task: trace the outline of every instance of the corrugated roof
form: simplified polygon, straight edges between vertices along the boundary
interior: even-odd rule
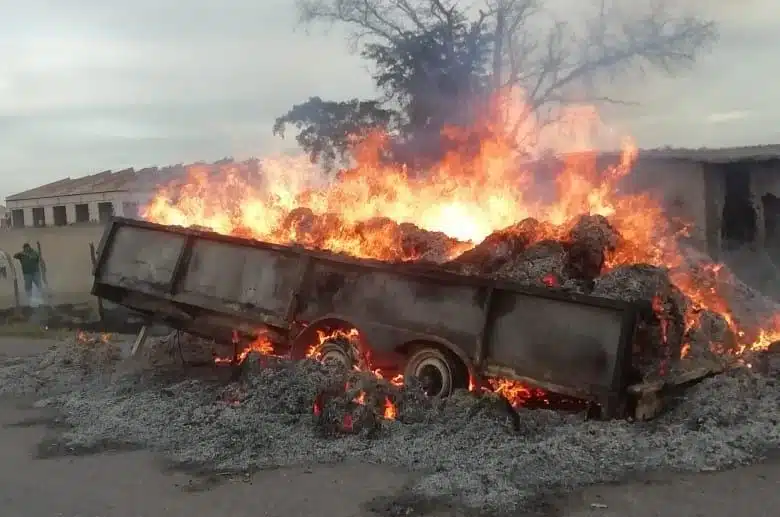
[[[129,168],[117,172],[107,171],[75,179],[69,177],[7,197],[6,201],[12,201],[77,195],[93,193],[128,191],[135,189],[137,183],[146,176],[154,176],[158,168],[149,168],[139,171]]]

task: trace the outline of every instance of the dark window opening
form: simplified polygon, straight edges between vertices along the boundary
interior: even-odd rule
[[[98,205],[98,217],[100,222],[107,222],[114,215],[113,202],[99,202]]]
[[[12,225],[15,228],[21,228],[25,226],[25,222],[24,211],[23,209],[15,209],[11,211]]]
[[[733,249],[754,241],[757,233],[757,214],[751,198],[750,185],[750,172],[733,167],[727,170],[725,176],[725,195],[721,233],[724,248]]]
[[[780,252],[780,198],[771,194],[766,194],[760,199],[764,207],[764,226],[766,229],[766,247]]]
[[[90,220],[89,212],[89,208],[88,204],[75,204],[75,214],[76,222],[81,223],[89,222]]]
[[[128,218],[139,219],[139,207],[137,202],[123,202],[123,216]]]
[[[62,205],[58,206],[53,206],[53,216],[54,222],[53,220],[55,226],[67,226],[67,216],[66,207]]]
[[[45,215],[45,211],[43,207],[34,207],[32,209],[33,223],[34,227],[44,227],[46,224]]]

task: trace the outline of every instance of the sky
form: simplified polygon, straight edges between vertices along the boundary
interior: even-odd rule
[[[332,99],[373,96],[374,91],[366,64],[350,52],[343,30],[316,28],[308,31],[298,25],[294,0],[135,0],[129,3],[112,0],[0,0],[0,179],[0,198],[68,176],[75,177],[104,170],[214,160],[227,156],[242,158],[278,153],[292,148],[295,141],[272,136],[272,121],[292,106],[314,95]],[[655,73],[620,85],[638,105],[609,109],[607,122],[635,138],[640,147],[712,147],[780,143],[780,71],[776,50],[780,45],[780,2],[773,0],[682,0],[720,24],[720,41],[692,70],[671,80]],[[550,0],[562,5],[576,0]]]

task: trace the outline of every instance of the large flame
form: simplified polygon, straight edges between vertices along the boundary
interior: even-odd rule
[[[689,325],[693,325],[698,311],[705,309],[721,314],[739,338],[748,339],[713,282],[704,282],[679,266],[684,262],[676,241],[680,231],[666,217],[660,202],[647,193],[622,193],[619,188],[620,180],[630,173],[638,152],[630,138],[622,141],[622,152],[615,164],[601,171],[596,166],[596,153],[583,144],[593,124],[594,110],[575,110],[566,120],[568,133],[577,152],[564,153],[563,165],[553,177],[534,176],[534,168],[518,159],[517,146],[497,136],[507,132],[485,131],[475,151],[452,151],[423,174],[384,164],[380,159],[388,139],[377,132],[363,141],[354,151],[355,166],[325,181],[304,158],[264,159],[259,162],[260,174],[250,178],[239,165],[223,165],[215,175],[209,166],[191,166],[186,180],[162,188],[143,212],[146,219],[167,225],[200,226],[218,232],[283,244],[292,242],[366,258],[385,260],[404,260],[417,258],[395,240],[392,225],[380,223],[389,219],[399,223],[411,223],[424,230],[440,232],[452,238],[451,257],[464,252],[496,230],[503,229],[531,216],[541,221],[547,233],[537,238],[562,238],[578,216],[585,214],[604,215],[623,237],[609,257],[606,267],[637,263],[673,268],[672,280],[693,302],[688,315]],[[741,350],[764,348],[780,336],[780,316],[739,346]],[[303,232],[296,210],[308,209],[321,216],[319,232]],[[720,266],[712,264],[707,271],[716,277]]]

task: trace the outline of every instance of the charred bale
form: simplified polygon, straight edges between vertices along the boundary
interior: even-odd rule
[[[461,270],[466,273],[490,275],[498,271],[501,267],[521,254],[531,245],[538,240],[543,233],[543,224],[534,219],[528,218],[514,225],[492,233],[479,244],[454,259],[448,264],[451,269]]]
[[[411,223],[403,223],[398,226],[405,259],[426,263],[442,264],[461,251],[467,249],[470,245],[448,236],[442,232],[433,232],[422,229]]]
[[[385,381],[365,372],[348,372],[343,376],[332,380],[317,393],[314,404],[314,424],[324,436],[332,436],[342,434],[357,434],[369,438],[376,437],[382,430],[384,418],[384,409],[387,402],[394,404],[398,397],[397,389]]]
[[[638,325],[633,354],[634,365],[642,374],[644,378],[651,378],[666,373],[673,362],[678,361],[682,354],[685,326],[685,313],[686,305],[683,293],[671,282],[667,270],[649,265],[637,264],[616,268],[595,280],[593,295],[630,302],[638,302],[644,308]]]
[[[353,230],[358,241],[372,249],[378,254],[382,256],[401,259],[405,256],[402,240],[402,234],[399,225],[391,219],[384,217],[375,217],[355,224]]]
[[[620,236],[616,229],[610,224],[606,218],[600,215],[582,215],[568,233],[566,240],[568,244],[568,252],[565,272],[567,277],[592,285],[593,281],[600,275],[605,265],[607,253],[615,250],[618,244]]]
[[[311,209],[304,207],[298,207],[288,213],[275,233],[274,240],[296,244],[315,249],[325,249],[328,243],[328,239],[344,227],[344,223],[338,215],[330,213],[326,214],[315,214]],[[291,236],[295,236],[294,242],[290,241]]]
[[[686,357],[695,358],[711,358],[736,349],[738,345],[736,337],[724,316],[708,310],[702,310],[690,313],[695,322],[689,328],[685,338],[687,345],[685,352]]]
[[[768,346],[765,350],[758,351],[753,354],[754,357],[751,360],[755,370],[756,371],[764,375],[780,379],[780,341],[775,341]]]
[[[549,287],[561,286],[569,280],[566,273],[567,251],[563,243],[553,240],[544,240],[533,245],[517,256],[506,262],[497,270],[493,276],[514,281],[528,286]]]

